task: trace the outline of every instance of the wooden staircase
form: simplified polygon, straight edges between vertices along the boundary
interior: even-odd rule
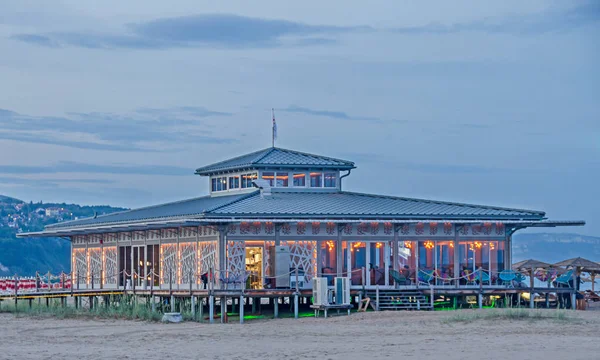
[[[377,297],[377,290],[366,290],[366,296],[370,298],[371,302],[375,308],[382,311],[385,310],[433,310],[429,297],[416,290],[379,289]]]

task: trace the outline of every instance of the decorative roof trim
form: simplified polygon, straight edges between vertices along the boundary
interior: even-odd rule
[[[164,221],[160,220],[148,222],[134,222],[120,227],[111,225],[92,226],[66,229],[57,229],[26,233],[17,234],[17,238],[36,237],[47,237],[68,236],[84,234],[87,232],[110,232],[137,231],[133,229],[146,228],[146,229],[155,228],[184,227],[217,224],[226,224],[246,222],[264,222],[283,223],[306,222],[329,222],[341,224],[348,223],[359,223],[363,222],[376,223],[408,224],[434,222],[449,222],[455,224],[482,224],[487,222],[500,223],[518,228],[531,227],[581,226],[585,225],[585,221],[545,220],[534,221],[528,220],[508,220],[504,221],[496,219],[466,220],[448,219],[408,219],[404,220],[386,219],[373,220],[369,219],[320,219],[316,218],[312,219],[297,218],[293,219],[265,218],[232,218],[214,219],[182,218],[181,219]]]

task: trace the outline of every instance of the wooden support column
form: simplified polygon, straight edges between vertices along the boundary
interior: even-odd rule
[[[180,232],[181,228],[179,227],[177,228],[176,247],[176,255],[175,270],[176,274],[175,279],[176,279],[177,289],[179,289],[182,282],[182,280],[180,274],[182,270],[180,270],[181,266],[180,247]]]
[[[222,225],[218,227],[219,238],[218,239],[218,254],[219,264],[218,268],[216,272],[219,276],[218,279],[225,275],[225,271],[227,268],[227,250],[226,227]]]
[[[457,287],[458,289],[460,282],[459,278],[460,276],[460,262],[459,251],[460,253],[459,246],[459,230],[461,227],[455,223],[454,228],[454,238],[453,243],[454,247],[453,254],[453,261],[454,265],[453,270],[454,268],[453,278],[458,279],[454,281],[456,289]]]
[[[321,244],[321,240],[317,240],[316,242],[317,250],[317,260],[316,258],[317,266],[317,272],[316,276],[318,277],[322,277],[322,263]]]
[[[395,226],[394,229],[394,236],[392,244],[392,249],[393,265],[393,269],[397,271],[399,271],[399,235],[399,226]]]
[[[515,231],[509,231],[507,235],[506,234],[505,251],[505,265],[504,263],[505,269],[511,269],[512,267],[512,233]]]
[[[274,299],[274,318],[278,318],[279,316],[279,299],[280,298],[276,297]]]
[[[239,310],[240,324],[243,324],[244,322],[244,297],[243,292],[240,296],[239,303]]]
[[[415,266],[415,283],[417,288],[419,288],[419,242],[417,239],[414,243]]]
[[[343,259],[342,237],[342,230],[341,232],[342,227],[338,225],[337,229],[336,252],[336,271],[337,277],[342,277],[343,275],[343,264],[344,258]]]

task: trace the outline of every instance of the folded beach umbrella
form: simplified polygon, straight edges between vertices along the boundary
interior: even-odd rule
[[[552,265],[548,263],[541,261],[533,259],[528,259],[516,263],[512,265],[512,269],[517,271],[524,270],[530,271],[531,269],[546,268],[552,267]]]
[[[587,272],[600,272],[600,263],[595,262],[581,257],[569,259],[554,264],[557,266],[570,267],[574,267],[581,268],[582,271]]]

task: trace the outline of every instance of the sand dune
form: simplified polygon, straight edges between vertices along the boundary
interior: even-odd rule
[[[573,312],[571,320],[538,319],[532,320],[478,320],[466,322],[450,321],[456,312],[385,312],[356,314],[325,319],[304,318],[298,320],[286,319],[249,322],[245,324],[201,324],[197,323],[163,324],[115,320],[65,320],[19,317],[8,314],[0,314],[0,359],[155,359],[159,358],[180,359],[373,359],[393,358],[444,359],[594,359],[600,356],[600,342],[597,335],[600,331],[600,311]],[[475,310],[464,310],[466,315]]]

